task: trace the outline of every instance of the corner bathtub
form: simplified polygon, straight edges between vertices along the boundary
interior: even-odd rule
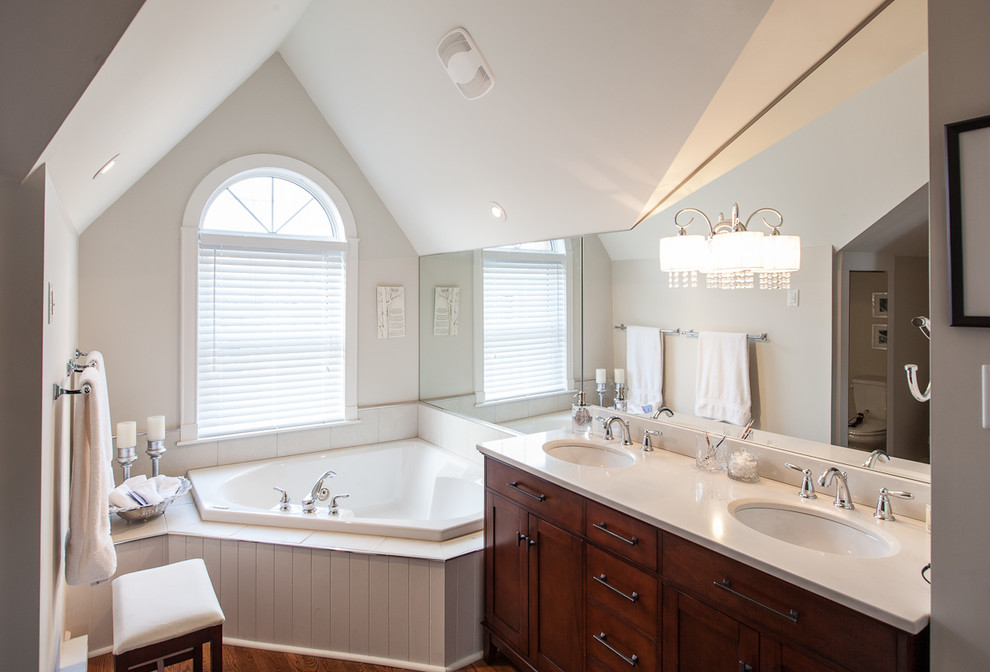
[[[189,472],[195,501],[202,520],[366,534],[436,541],[445,541],[483,528],[483,468],[418,438],[399,441],[195,470]],[[322,474],[330,469],[338,475],[324,482],[332,495],[349,494],[348,498],[339,500],[340,516],[331,518],[328,513],[329,500],[317,503],[317,513],[307,514],[301,511],[301,502]],[[287,490],[291,500],[291,511],[279,511],[279,495],[274,486]]]

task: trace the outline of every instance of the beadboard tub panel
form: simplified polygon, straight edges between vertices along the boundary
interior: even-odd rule
[[[481,620],[482,553],[474,552],[444,562],[396,556],[375,555],[229,539],[215,539],[172,534],[117,544],[118,575],[193,558],[203,558],[226,617],[224,638],[310,651],[328,656],[360,656],[425,669],[441,669],[480,656],[482,647]],[[67,627],[75,634],[89,634],[90,656],[105,652],[112,647],[111,595],[109,583],[94,587],[71,587],[67,596]]]

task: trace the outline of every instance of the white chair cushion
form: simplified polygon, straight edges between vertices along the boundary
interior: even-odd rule
[[[114,651],[115,655],[138,648],[164,641],[224,622],[224,615],[215,594],[204,561],[198,558],[122,575],[112,582]]]

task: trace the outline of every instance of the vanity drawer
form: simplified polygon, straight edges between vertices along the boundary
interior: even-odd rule
[[[485,479],[486,487],[524,508],[546,519],[580,533],[583,527],[583,497],[522,470],[486,457],[485,462]]]
[[[715,552],[671,534],[664,534],[662,556],[665,579],[694,593],[710,604],[786,641],[792,641],[849,669],[873,672],[897,669],[899,631],[879,621]]]
[[[587,500],[587,520],[585,535],[592,541],[644,566],[654,571],[658,571],[658,530],[649,524],[596,502]]]
[[[659,646],[656,641],[629,627],[620,619],[589,601],[587,612],[587,651],[602,667],[613,672],[629,672],[633,669],[644,672],[659,672]]]
[[[657,637],[658,618],[658,581],[656,577],[606,552],[589,545],[586,552],[586,587],[587,594],[612,611],[642,630],[651,637]]]

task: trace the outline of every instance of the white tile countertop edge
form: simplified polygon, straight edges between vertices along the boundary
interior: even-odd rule
[[[202,520],[190,493],[173,502],[161,517],[141,522],[128,522],[115,515],[111,515],[111,533],[114,543],[123,543],[167,534],[248,541],[378,555],[388,555],[439,561],[445,561],[483,549],[483,531],[476,531],[451,540],[439,542],[360,534],[210,522]]]
[[[549,440],[575,438],[569,431],[556,431],[486,442],[477,447],[483,453],[696,543],[912,634],[922,631],[930,620],[930,587],[921,576],[921,570],[930,560],[930,537],[922,523],[902,516],[893,521],[876,521],[872,509],[859,504],[853,511],[833,507],[833,497],[823,489],[816,500],[801,500],[794,486],[762,478],[756,484],[730,480],[725,473],[706,473],[696,468],[692,458],[664,450],[643,453],[637,444],[630,446],[637,462],[630,467],[612,469],[576,465],[548,456],[541,447]],[[867,529],[890,544],[896,551],[887,557],[865,558],[821,552],[787,543],[755,531],[732,517],[729,504],[744,498],[808,508]],[[618,449],[618,442],[592,438],[593,442]]]

